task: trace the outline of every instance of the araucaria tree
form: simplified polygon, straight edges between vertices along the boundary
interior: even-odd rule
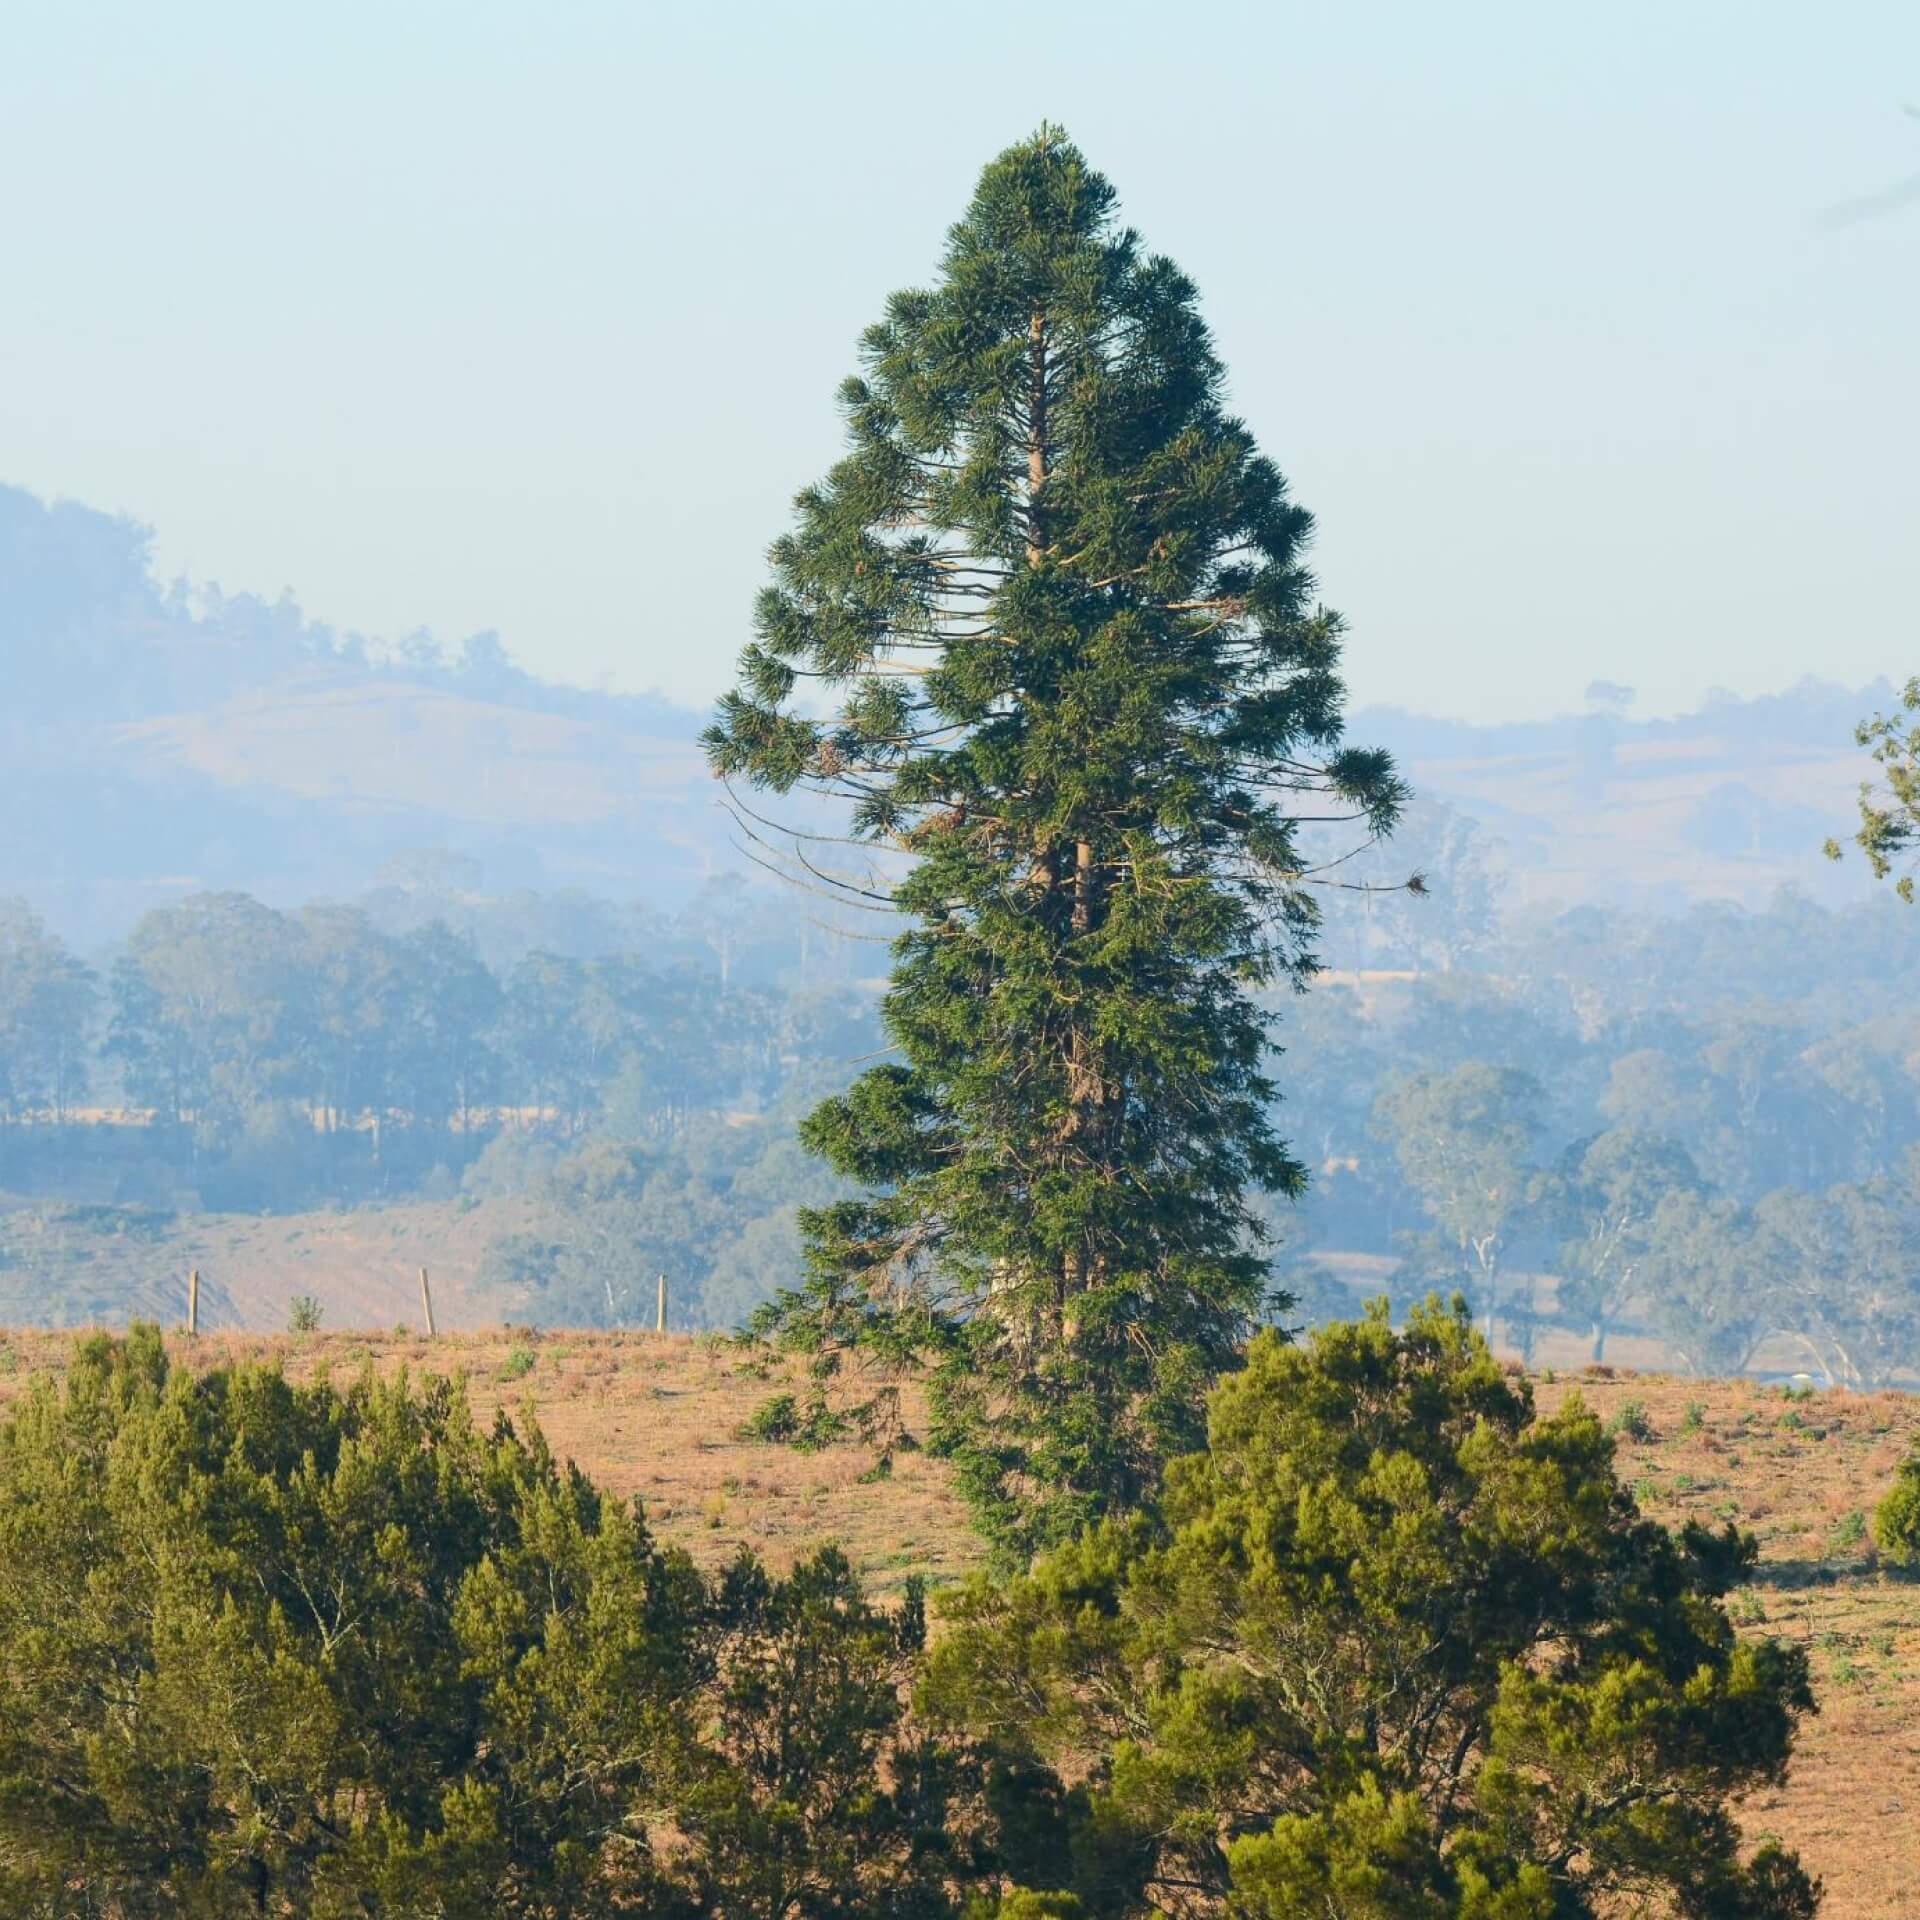
[[[804,1139],[868,1194],[806,1216],[810,1273],[760,1323],[833,1371],[852,1348],[883,1369],[926,1368],[931,1443],[950,1456],[984,1527],[1016,1558],[1138,1495],[1167,1455],[1198,1442],[1202,1396],[1261,1311],[1268,1274],[1248,1190],[1298,1191],[1305,1175],[1269,1125],[1268,1026],[1253,990],[1310,971],[1316,911],[1295,838],[1300,819],[1350,818],[1358,835],[1390,829],[1402,793],[1386,755],[1341,747],[1340,619],[1318,605],[1303,559],[1312,521],[1222,402],[1223,376],[1187,278],[1116,222],[1114,190],[1056,130],[1044,129],[987,167],[931,289],[894,295],[840,394],[851,448],[824,481],[798,496],[796,527],[776,542],[741,680],[706,739],[716,772],[782,793],[805,788],[851,802],[849,839],[906,857],[904,878],[866,889],[906,916],[884,1011],[895,1054],[810,1116]],[[828,886],[846,878],[799,836],[792,855]],[[871,1417],[892,1404],[884,1386],[862,1405]]]

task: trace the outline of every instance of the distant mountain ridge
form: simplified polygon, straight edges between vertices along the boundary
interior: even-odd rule
[[[384,647],[309,619],[293,601],[163,587],[152,574],[147,533],[129,521],[0,486],[0,893],[24,894],[67,936],[89,945],[116,938],[145,908],[198,889],[239,888],[274,903],[361,893],[397,853],[434,847],[476,859],[494,888],[581,889],[673,905],[738,859],[695,742],[703,717],[656,696],[619,695],[545,683],[513,664],[493,634],[477,634],[450,652],[420,633]]]
[[[435,848],[478,861],[491,888],[575,889],[674,906],[712,873],[745,867],[696,743],[704,717],[656,695],[619,695],[544,682],[513,663],[495,634],[474,634],[451,652],[421,633],[384,646],[311,620],[294,601],[165,586],[153,576],[148,535],[126,519],[0,487],[0,893],[25,895],[67,936],[89,947],[117,938],[145,908],[202,888],[239,888],[274,903],[361,893],[396,854]],[[1676,909],[1715,896],[1758,905],[1784,884],[1830,898],[1857,896],[1862,881],[1819,860],[1820,839],[1845,822],[1863,766],[1849,730],[1891,687],[1848,690],[1810,682],[1778,697],[1715,700],[1696,716],[1642,723],[1610,711],[1490,727],[1373,707],[1352,716],[1352,738],[1393,748],[1419,791],[1479,820],[1500,843],[1520,897],[1571,904],[1601,901]]]
[[[1847,830],[1859,782],[1872,770],[1851,734],[1862,715],[1892,705],[1895,690],[1888,680],[1853,690],[1810,679],[1781,694],[1748,699],[1717,694],[1696,714],[1642,721],[1605,711],[1487,727],[1384,708],[1361,709],[1350,720],[1353,739],[1391,748],[1416,790],[1476,820],[1503,845],[1508,881],[1519,898],[1541,904],[1609,904],[1675,912],[1701,900],[1726,899],[1757,908],[1782,887],[1794,887],[1834,905],[1860,898],[1868,884],[1858,861],[1835,867],[1819,851],[1826,836]]]

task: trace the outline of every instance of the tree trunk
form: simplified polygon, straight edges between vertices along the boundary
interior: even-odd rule
[[[1039,499],[1048,475],[1047,429],[1048,425],[1046,320],[1044,309],[1035,306],[1030,317],[1029,335],[1028,480],[1027,558],[1030,565],[1038,565],[1046,547],[1040,523]]]
[[[1496,1318],[1496,1297],[1494,1283],[1494,1271],[1490,1258],[1491,1240],[1469,1237],[1467,1243],[1480,1269],[1480,1279],[1483,1295],[1483,1336],[1490,1347],[1494,1343]]]
[[[1048,474],[1048,359],[1045,309],[1035,305],[1030,315],[1027,444],[1027,510],[1026,555],[1029,566],[1041,565],[1046,548],[1040,504]],[[1082,1287],[1084,1262],[1077,1251],[1067,1252],[1056,1280],[1055,1314],[1063,1337],[1070,1341],[1078,1328],[1067,1302]],[[1065,1137],[1077,1137],[1083,1124],[1084,1037],[1076,1024],[1068,1040],[1069,1114]],[[1038,849],[1034,869],[1035,892],[1045,908],[1062,886],[1064,877],[1051,845]],[[1091,858],[1089,847],[1083,841],[1078,845],[1073,877],[1072,931],[1084,931],[1087,907],[1085,874]]]
[[[1069,1136],[1081,1142],[1083,1151],[1091,1149],[1103,1091],[1084,1027],[1075,1022],[1070,1043],[1069,1078]],[[1072,883],[1071,933],[1076,942],[1085,938],[1094,929],[1098,890],[1098,879],[1091,842],[1083,838],[1077,842]]]

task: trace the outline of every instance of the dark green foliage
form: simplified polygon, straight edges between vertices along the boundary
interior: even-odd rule
[[[793,1393],[778,1393],[760,1404],[741,1426],[741,1437],[758,1443],[790,1445],[802,1451],[814,1451],[849,1436],[850,1423],[835,1413],[820,1394],[810,1395],[804,1403]]]
[[[936,286],[894,296],[841,395],[851,449],[823,482],[798,496],[795,530],[777,540],[740,681],[706,739],[716,771],[783,793],[802,786],[847,802],[855,838],[908,859],[888,904],[909,915],[883,1013],[899,1055],[814,1112],[802,1137],[868,1195],[808,1215],[810,1279],[759,1323],[833,1368],[849,1349],[882,1374],[931,1365],[931,1445],[951,1457],[983,1528],[1014,1560],[1146,1490],[1163,1459],[1197,1440],[1200,1398],[1260,1310],[1266,1270],[1247,1190],[1299,1191],[1304,1175],[1269,1125],[1268,1023],[1249,991],[1309,972],[1315,915],[1295,831],[1301,812],[1388,827],[1401,795],[1384,755],[1340,748],[1339,619],[1317,605],[1303,559],[1311,521],[1221,402],[1223,380],[1189,282],[1117,223],[1113,190],[1056,131],[1044,131],[993,161],[950,239]],[[831,719],[793,701],[804,682],[838,697]]]
[[[1464,1306],[1431,1303],[1395,1333],[1382,1310],[1292,1348],[1264,1333],[1211,1401],[1209,1451],[1174,1463],[1159,1513],[1110,1519],[1009,1585],[979,1581],[962,1594],[930,1664],[926,1703],[1036,1770],[1058,1765],[1074,1780],[1071,1846],[1034,1885],[1077,1894],[1088,1914],[1342,1915],[1347,1920],[1574,1920],[1616,1914],[1788,1920],[1812,1913],[1816,1895],[1792,1857],[1766,1847],[1744,1865],[1730,1800],[1781,1775],[1797,1715],[1810,1707],[1804,1652],[1771,1641],[1737,1641],[1721,1602],[1757,1551],[1750,1537],[1689,1527],[1677,1536],[1642,1518],[1614,1475],[1612,1443],[1578,1401],[1544,1420],[1471,1329]]]
[[[294,1386],[269,1368],[172,1373],[153,1329],[84,1346],[62,1391],[40,1381],[0,1430],[0,1910],[21,1920],[613,1920],[1049,1920],[1316,1914],[1468,1920],[1574,1920],[1626,1910],[1689,1920],[1804,1920],[1814,1895],[1792,1857],[1764,1848],[1742,1867],[1728,1799],[1778,1777],[1806,1691],[1803,1656],[1766,1641],[1735,1644],[1720,1601],[1754,1556],[1750,1538],[1647,1524],[1614,1479],[1611,1443],[1578,1403],[1542,1422],[1457,1313],[1429,1306],[1397,1335],[1381,1313],[1292,1349],[1265,1334],[1211,1403],[1211,1448],[1173,1466],[1163,1507],[1107,1520],[1018,1579],[964,1589],[931,1657],[920,1588],[880,1608],[830,1547],[776,1579],[745,1554],[711,1579],[504,1418],[482,1433],[448,1382]]]
[[[746,1561],[713,1583],[651,1540],[638,1514],[554,1461],[537,1432],[476,1431],[460,1393],[445,1382],[294,1386],[266,1368],[171,1375],[155,1332],[85,1345],[62,1392],[41,1382],[0,1431],[0,1910],[21,1920],[275,1915],[284,1920],[598,1920],[599,1916],[947,1914],[947,1796],[958,1771],[904,1721],[901,1681],[925,1630],[917,1592],[895,1613],[864,1601],[843,1558],[828,1551],[777,1581]]]
[[[1902,1464],[1894,1482],[1875,1509],[1872,1522],[1873,1539],[1881,1554],[1892,1564],[1904,1567],[1920,1562],[1920,1451],[1914,1452]]]
[[[845,1557],[829,1548],[778,1582],[745,1557],[724,1577],[717,1596],[725,1634],[712,1745],[724,1760],[682,1804],[677,1818],[702,1849],[699,1883],[703,1911],[751,1920],[862,1920],[877,1912],[901,1918],[947,1914],[947,1882],[966,1865],[956,1801],[967,1779],[950,1751],[902,1730],[902,1696],[926,1638],[923,1594],[914,1582],[898,1612],[880,1611],[865,1599]]]

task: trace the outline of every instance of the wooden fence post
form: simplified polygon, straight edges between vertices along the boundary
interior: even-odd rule
[[[189,1337],[197,1336],[198,1328],[200,1275],[198,1268],[190,1269],[188,1278],[186,1331]]]
[[[658,1275],[657,1286],[656,1332],[666,1331],[668,1286],[667,1276],[663,1272]]]
[[[436,1330],[427,1269],[423,1266],[419,1271],[420,1294],[425,1324],[426,1336],[430,1339],[435,1337]]]

